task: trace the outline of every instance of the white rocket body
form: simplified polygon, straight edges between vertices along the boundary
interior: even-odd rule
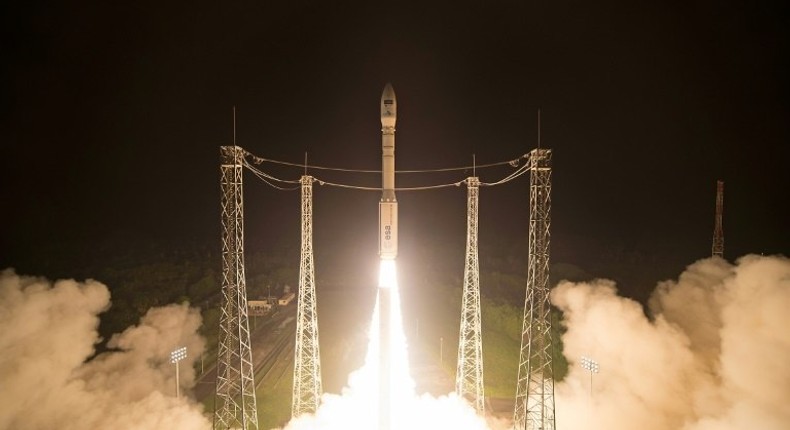
[[[379,254],[381,259],[394,260],[397,256],[398,240],[397,203],[395,195],[395,127],[397,116],[397,103],[393,87],[389,83],[385,86],[381,99],[382,149],[382,195],[379,205]]]

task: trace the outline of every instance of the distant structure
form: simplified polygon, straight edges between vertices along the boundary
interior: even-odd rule
[[[258,429],[258,424],[253,365],[250,339],[244,263],[243,228],[243,196],[242,192],[244,160],[245,152],[242,147],[234,146],[221,146],[221,174],[222,248],[222,291],[215,400],[214,429]]]
[[[515,430],[555,430],[555,417],[552,326],[549,297],[549,263],[551,196],[551,150],[539,148],[529,153],[530,187],[529,257],[527,280],[527,291],[524,314],[514,417]]]
[[[248,300],[248,316],[263,316],[267,314],[273,307],[271,303],[267,300]]]
[[[290,304],[296,297],[295,293],[291,292],[287,292],[282,295],[277,301],[278,305],[281,306],[286,306]]]
[[[470,400],[478,415],[485,416],[484,401],[483,366],[481,320],[478,247],[478,203],[480,182],[478,177],[469,177],[466,181],[468,189],[467,224],[467,237],[463,292],[456,379],[456,392],[459,396]]]
[[[318,330],[318,320],[316,306],[314,263],[312,240],[312,183],[315,179],[310,176],[302,176],[300,181],[301,185],[301,248],[300,269],[297,306],[297,320],[295,344],[292,402],[292,418],[305,413],[313,413],[317,410],[322,390]]]
[[[724,244],[723,221],[724,182],[718,179],[717,184],[716,202],[715,215],[715,223],[713,235],[712,252],[712,256],[716,256],[724,258]]]

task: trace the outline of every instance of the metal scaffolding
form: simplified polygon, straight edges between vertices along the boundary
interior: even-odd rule
[[[480,417],[485,415],[484,401],[483,366],[481,320],[478,248],[478,209],[480,180],[476,177],[469,177],[466,181],[468,188],[467,223],[467,235],[462,304],[456,379],[456,393],[470,401]]]
[[[221,150],[222,264],[222,298],[218,347],[217,374],[215,398],[214,429],[258,429],[257,409],[250,338],[244,266],[242,172],[244,164],[244,150],[237,146],[222,146]]]
[[[527,291],[525,304],[514,417],[515,430],[555,430],[554,380],[552,356],[553,348],[551,314],[549,298],[549,263],[551,196],[551,150],[539,148],[531,151],[529,160],[530,184],[529,258],[527,280]]]
[[[724,182],[719,180],[717,183],[716,206],[715,211],[715,224],[713,236],[712,251],[712,255],[724,258],[724,243],[723,220]]]
[[[300,181],[301,185],[301,251],[296,336],[295,342],[292,405],[292,417],[296,417],[304,413],[314,413],[318,406],[322,392],[318,330],[318,320],[316,308],[316,302],[313,249],[312,242],[312,185],[314,178],[310,176],[302,176]]]

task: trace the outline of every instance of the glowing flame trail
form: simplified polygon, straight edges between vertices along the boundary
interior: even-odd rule
[[[315,415],[304,415],[292,420],[286,428],[290,430],[325,429],[362,430],[381,429],[383,425],[395,430],[441,429],[445,428],[483,430],[488,428],[483,418],[476,415],[473,408],[453,393],[436,398],[429,395],[417,396],[415,392],[415,384],[409,373],[407,345],[402,323],[400,299],[396,276],[396,266],[393,260],[381,261],[379,297],[374,308],[369,335],[369,342],[364,366],[349,376],[348,385],[341,394],[324,394],[321,405]],[[389,388],[380,385],[380,360],[382,351],[380,315],[380,298],[389,296],[389,336],[389,351],[387,355]],[[390,413],[385,417],[380,416],[381,401],[387,402]]]
[[[391,412],[403,411],[406,400],[414,395],[414,384],[409,374],[407,348],[402,323],[397,277],[396,264],[394,260],[381,260],[380,269],[378,296],[373,318],[374,325],[371,329],[372,336],[369,349],[368,362],[373,361],[377,365],[379,405],[378,412],[380,429],[399,428],[396,420],[398,415]],[[379,360],[371,360],[371,352],[377,353]]]

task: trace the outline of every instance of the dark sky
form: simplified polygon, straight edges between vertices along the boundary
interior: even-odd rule
[[[710,254],[716,179],[726,181],[725,216],[726,253],[731,259],[749,252],[790,254],[790,173],[790,79],[787,8],[776,1],[614,1],[546,2],[523,1],[373,2],[240,1],[224,2],[24,2],[3,6],[0,182],[3,192],[0,265],[34,268],[55,260],[67,261],[76,251],[105,256],[150,242],[176,247],[195,243],[211,247],[219,242],[219,146],[232,143],[232,106],[237,106],[237,142],[261,157],[300,162],[306,150],[312,164],[369,169],[380,168],[379,97],[384,84],[391,80],[398,96],[397,169],[467,166],[475,153],[479,163],[509,160],[536,147],[536,111],[541,108],[543,145],[554,150],[553,258],[595,271],[606,267],[606,258],[660,268],[657,273],[675,274],[683,265]],[[330,255],[375,255],[376,195],[315,187],[316,252]],[[465,189],[401,196],[403,249],[420,249],[428,241],[463,242]],[[260,251],[298,245],[298,192],[277,192],[246,175],[247,245]],[[481,241],[495,247],[526,235],[527,181],[523,180],[481,193]],[[399,185],[443,182],[447,177],[398,177]],[[377,186],[377,176],[335,176],[335,180]],[[508,171],[482,171],[483,180],[495,180]],[[282,177],[299,178],[299,170],[276,170]]]

